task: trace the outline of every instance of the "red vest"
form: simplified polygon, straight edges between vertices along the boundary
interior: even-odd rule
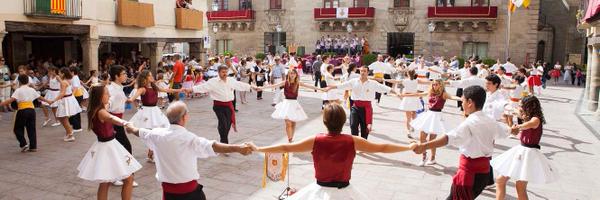
[[[350,182],[352,166],[356,151],[354,145],[353,137],[351,135],[343,134],[320,134],[315,137],[312,153],[315,171],[315,177],[317,181],[324,182]]]

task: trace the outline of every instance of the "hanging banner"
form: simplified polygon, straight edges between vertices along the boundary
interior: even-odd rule
[[[211,40],[210,36],[205,36],[203,39],[204,48],[206,49],[210,49],[211,47]]]
[[[348,7],[341,7],[336,9],[336,18],[339,19],[347,19],[348,17]]]

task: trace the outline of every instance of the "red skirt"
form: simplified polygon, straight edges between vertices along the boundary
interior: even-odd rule
[[[542,85],[541,78],[539,75],[533,75],[528,77],[528,82],[529,86],[540,86]]]

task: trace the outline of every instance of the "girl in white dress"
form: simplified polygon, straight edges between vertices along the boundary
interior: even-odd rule
[[[49,67],[48,72],[48,88],[44,97],[47,99],[52,100],[56,98],[60,93],[61,83],[57,74],[58,74],[58,68],[53,67]],[[60,125],[56,116],[58,105],[56,102],[52,104],[48,104],[47,102],[42,102],[42,106],[50,107],[53,115],[54,117],[55,123],[51,124],[51,126],[56,126]],[[46,126],[51,120],[51,118],[46,119],[42,124],[42,127]]]
[[[414,128],[410,124],[417,116],[416,111],[424,109],[420,101],[419,97],[415,96],[407,96],[403,97],[399,107],[400,110],[405,112],[406,116],[406,121],[407,137],[412,139],[411,133],[414,132]],[[409,79],[395,80],[385,80],[389,82],[403,85],[402,95],[413,95],[418,93],[418,88],[419,84],[426,84],[430,81],[424,81],[417,79],[417,76],[415,70],[411,69],[407,71],[406,70],[405,75]]]
[[[285,120],[286,128],[286,132],[289,142],[292,142],[297,122],[305,120],[308,118],[306,114],[301,106],[297,100],[300,86],[308,88],[313,90],[317,90],[324,91],[324,89],[315,87],[311,85],[300,82],[299,79],[298,73],[294,68],[288,72],[285,82],[280,82],[280,83],[264,87],[260,87],[261,90],[280,87],[284,87],[284,91],[283,91],[285,98],[282,102],[278,103],[275,107],[276,110],[272,113],[271,117],[275,119],[281,119]]]
[[[73,130],[70,123],[81,123],[80,118],[78,121],[76,117],[82,110],[79,104],[73,95],[72,86],[71,87],[72,77],[73,77],[70,70],[67,68],[61,68],[59,72],[61,83],[60,82],[61,87],[59,95],[55,99],[48,104],[57,103],[57,112],[56,116],[66,130],[66,134],[63,140],[66,142],[71,142],[75,141],[75,137],[73,135]],[[75,117],[71,119],[71,117]]]
[[[490,164],[500,175],[497,179],[497,183],[496,199],[504,199],[506,191],[506,184],[510,178],[515,179],[518,199],[528,199],[527,194],[527,183],[542,184],[549,183],[557,180],[558,176],[556,169],[540,150],[540,142],[542,135],[545,120],[539,100],[534,96],[528,96],[523,99],[519,111],[525,122],[523,124],[513,125],[512,130],[513,135],[519,134],[521,144],[512,148],[491,160]]]
[[[327,101],[330,103],[340,103],[340,101],[343,97],[342,91],[338,89],[332,89],[323,95],[323,100]],[[333,75],[334,67],[333,65],[328,65],[326,69],[327,73],[323,74],[326,84],[328,87],[333,86],[335,86],[339,84],[339,78],[335,78]]]
[[[105,107],[109,102],[109,96],[108,89],[103,85],[91,86],[90,93],[91,91],[88,118],[88,128],[92,130],[99,140],[95,142],[87,152],[77,168],[79,172],[77,177],[90,181],[100,182],[97,194],[97,199],[105,200],[108,199],[108,191],[112,182],[119,181],[124,181],[121,193],[121,199],[130,200],[132,195],[133,185],[133,173],[137,171],[142,167],[136,160],[115,138],[115,132],[112,125],[122,126],[126,126],[130,123],[110,114]]]
[[[158,73],[157,78],[156,85],[160,88],[167,89],[168,87],[167,79],[166,81],[164,78],[164,74],[162,73]],[[167,101],[168,94],[165,92],[158,92],[158,101],[159,106],[161,109],[164,108]]]

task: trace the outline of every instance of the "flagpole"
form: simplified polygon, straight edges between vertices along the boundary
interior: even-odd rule
[[[508,16],[507,23],[506,41],[505,58],[506,59],[508,59],[510,55],[509,51],[510,49],[510,39],[511,21],[511,11],[509,7],[507,10],[507,18]]]

